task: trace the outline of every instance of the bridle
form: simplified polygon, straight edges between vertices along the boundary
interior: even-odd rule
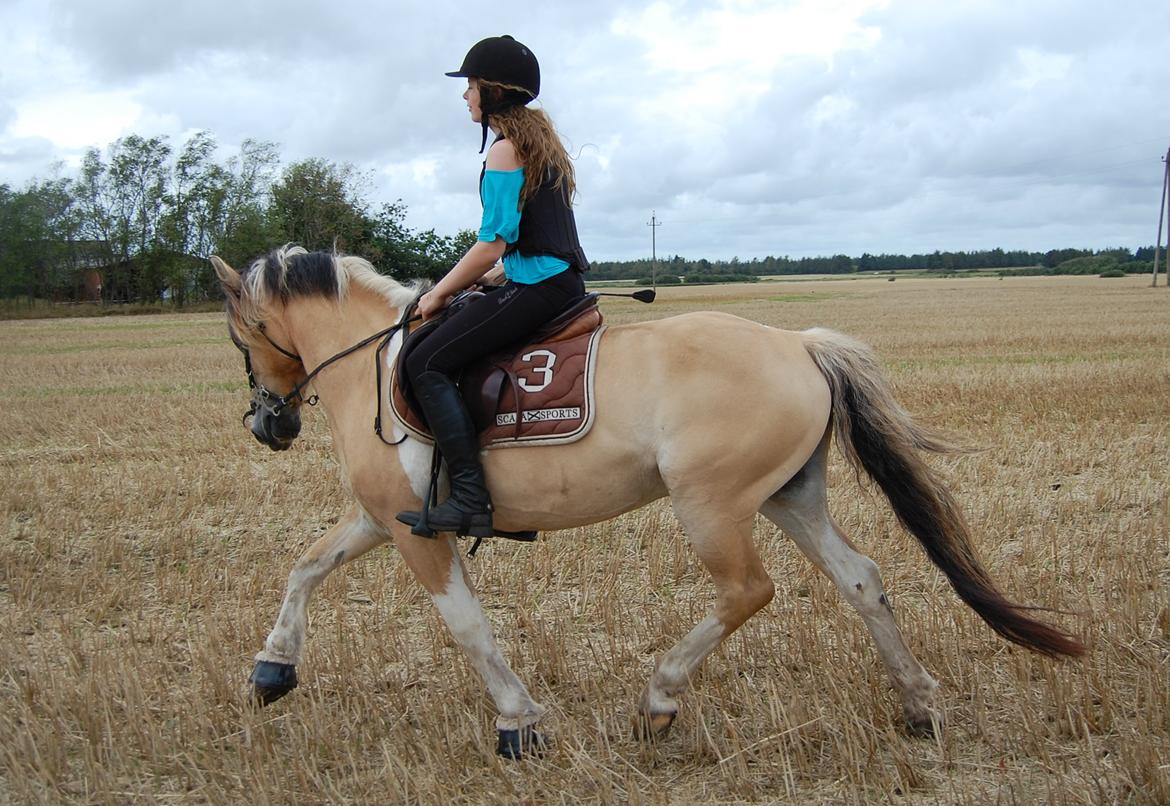
[[[422,317],[412,314],[417,304],[417,299],[406,306],[398,322],[369,336],[324,360],[286,394],[282,395],[273,392],[257,380],[254,373],[248,348],[232,333],[232,341],[244,355],[247,378],[252,395],[248,411],[242,416],[242,422],[247,423],[248,418],[263,410],[277,418],[287,408],[299,402],[314,407],[318,401],[318,396],[314,394],[306,398],[303,392],[319,373],[327,367],[378,340],[382,340],[375,351],[375,359],[377,374],[378,415],[375,421],[375,431],[381,439],[381,369],[380,356],[396,332]],[[257,330],[273,348],[286,357],[303,365],[303,359],[296,353],[281,346],[267,334],[263,323],[257,324]]]
[[[246,423],[248,419],[262,409],[268,412],[271,416],[276,417],[294,401],[299,400],[311,406],[316,405],[318,399],[315,394],[306,399],[302,396],[302,391],[307,382],[298,384],[286,396],[274,393],[256,379],[252,365],[249,349],[236,336],[234,331],[231,335],[234,345],[244,354],[245,368],[251,396],[248,411],[242,416],[242,421]],[[257,330],[273,348],[286,357],[303,365],[303,361],[299,355],[281,346],[268,335],[262,322],[257,325]]]

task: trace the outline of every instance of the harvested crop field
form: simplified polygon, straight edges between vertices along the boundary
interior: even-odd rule
[[[311,410],[295,447],[278,455],[259,445],[239,422],[248,398],[242,363],[217,314],[0,322],[0,803],[616,802],[1170,803],[1170,294],[1141,277],[811,281],[664,289],[653,307],[607,298],[602,305],[611,324],[714,308],[787,329],[828,326],[873,344],[910,412],[980,451],[931,461],[951,484],[973,527],[985,564],[1009,596],[1064,612],[1044,615],[1088,641],[1084,661],[1053,662],[1004,643],[963,606],[871,487],[859,484],[834,450],[831,508],[856,545],[879,564],[899,623],[915,654],[939,681],[948,727],[939,739],[912,739],[864,625],[837,592],[769,522],[757,523],[757,545],[777,585],[776,599],[713,654],[697,677],[669,738],[652,746],[633,739],[630,718],[656,657],[699,621],[712,601],[712,588],[664,502],[588,528],[544,535],[538,544],[488,543],[468,563],[505,654],[550,714],[544,725],[556,742],[545,758],[514,763],[495,757],[494,706],[418,584],[388,546],[330,576],[314,599],[300,689],[261,712],[248,707],[246,678],[275,616],[294,559],[348,507],[324,416]]]

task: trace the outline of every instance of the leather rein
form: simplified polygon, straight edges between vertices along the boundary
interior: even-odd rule
[[[413,313],[417,305],[417,298],[405,307],[398,323],[374,333],[324,360],[288,393],[283,396],[273,392],[256,380],[252,367],[249,350],[232,334],[232,341],[244,355],[246,373],[252,395],[248,410],[242,417],[243,423],[261,410],[266,410],[272,417],[277,417],[288,407],[298,401],[313,407],[318,403],[318,396],[314,394],[306,398],[303,392],[321,371],[332,364],[381,339],[375,351],[377,408],[373,430],[383,442],[390,445],[399,444],[402,440],[392,443],[386,441],[382,434],[382,397],[381,390],[382,368],[380,358],[395,333],[422,317]],[[286,357],[303,365],[303,359],[297,354],[281,346],[269,336],[262,322],[257,327],[260,333],[273,348]]]

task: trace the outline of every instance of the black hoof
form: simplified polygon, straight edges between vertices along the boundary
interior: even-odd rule
[[[253,686],[253,696],[256,703],[262,706],[269,705],[284,696],[297,687],[298,683],[295,665],[263,661],[257,661],[249,680]]]
[[[531,726],[527,726],[519,730],[498,730],[499,738],[496,753],[501,756],[513,760],[517,760],[527,756],[533,756],[540,757],[548,750],[549,744],[548,740]]]
[[[914,738],[937,738],[941,736],[943,727],[942,720],[937,718],[928,718],[910,719],[908,718],[906,722],[908,731]]]

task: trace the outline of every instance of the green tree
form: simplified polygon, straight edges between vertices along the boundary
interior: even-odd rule
[[[115,299],[158,298],[166,287],[159,247],[160,228],[165,210],[171,150],[164,137],[146,139],[134,134],[114,141],[108,150],[108,161],[104,160],[99,150],[91,149],[85,154],[80,177],[72,188],[81,213],[83,237],[102,243],[108,265],[105,287]]]
[[[837,254],[831,260],[829,271],[835,274],[849,273],[854,270],[853,261],[849,256],[842,254]]]
[[[22,191],[14,191],[7,185],[0,185],[0,295],[45,298],[67,296],[78,279],[79,257],[73,247],[79,220],[66,178],[30,182]]]
[[[227,193],[228,175],[213,159],[216,146],[214,138],[208,132],[198,132],[187,141],[180,152],[170,173],[170,185],[165,197],[166,209],[160,224],[158,240],[154,248],[164,279],[175,303],[182,304],[192,296],[203,296],[199,280],[199,266],[211,253],[218,221],[223,217],[223,207]]]
[[[440,236],[433,229],[417,232],[410,229],[405,222],[407,208],[400,199],[393,203],[383,205],[371,222],[370,259],[383,270],[398,279],[417,278],[439,279],[461,258],[476,240],[477,232],[469,229],[462,230],[454,236]]]
[[[215,252],[234,265],[240,265],[269,249],[280,239],[266,213],[278,161],[274,144],[245,140],[239,155],[222,165],[213,159],[217,144],[208,132],[199,132],[189,139],[175,161],[163,224],[161,244],[169,287],[177,304],[191,297],[206,298],[219,293],[218,283],[207,259]]]
[[[1051,250],[1045,253],[1042,260],[1042,265],[1048,268],[1053,268],[1070,260],[1081,257],[1088,257],[1092,256],[1092,252],[1088,250],[1067,248],[1069,249],[1057,249]]]
[[[370,236],[364,193],[368,178],[351,165],[335,163],[315,158],[294,163],[285,169],[281,178],[272,188],[269,211],[271,222],[283,240],[297,243],[311,250],[335,248],[352,253],[362,253],[369,244]]]
[[[271,201],[271,191],[276,180],[279,164],[279,154],[274,143],[250,140],[243,141],[239,155],[230,159],[225,168],[228,177],[222,215],[215,223],[214,252],[234,266],[242,266],[270,249],[280,241],[281,235],[268,212]],[[208,281],[218,294],[218,285],[210,268],[206,267]]]

